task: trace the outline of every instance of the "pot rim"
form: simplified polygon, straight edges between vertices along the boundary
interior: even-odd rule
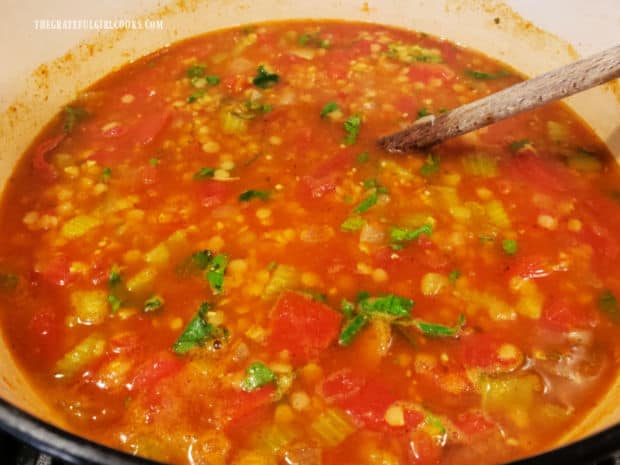
[[[162,463],[129,454],[125,452],[102,445],[48,423],[18,408],[0,397],[0,429],[39,450],[74,465],[163,465]],[[505,465],[558,465],[591,463],[612,457],[617,458],[619,454],[620,434],[620,422],[599,432],[577,441],[534,456],[528,457],[511,462]]]

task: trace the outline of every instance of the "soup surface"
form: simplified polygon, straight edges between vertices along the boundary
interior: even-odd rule
[[[64,109],[26,153],[6,189],[1,209],[0,294],[2,329],[27,375],[77,433],[131,453],[175,464],[303,465],[490,464],[548,449],[597,402],[614,377],[619,353],[619,171],[603,144],[563,106],[555,105],[502,122],[416,155],[388,155],[377,148],[375,140],[416,120],[479,98],[521,80],[512,70],[479,54],[423,34],[374,25],[327,22],[288,22],[256,25],[213,33],[164,49],[105,78]]]

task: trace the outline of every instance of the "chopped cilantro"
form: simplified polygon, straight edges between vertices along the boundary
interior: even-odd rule
[[[432,234],[433,228],[431,224],[425,224],[415,229],[409,229],[397,227],[392,228],[390,232],[391,241],[398,242],[413,241],[423,234],[429,236]]]
[[[257,117],[262,114],[268,113],[272,111],[273,107],[271,104],[266,104],[262,103],[257,99],[250,99],[245,102],[243,106],[235,108],[232,112],[232,114],[242,119],[249,120],[253,119]]]
[[[153,312],[163,307],[164,301],[160,296],[156,295],[154,295],[145,301],[143,309],[146,313]]]
[[[353,216],[355,217],[350,217],[345,220],[341,225],[341,231],[353,232],[361,230],[365,223],[364,219],[359,216]]]
[[[112,314],[116,314],[119,309],[120,309],[121,305],[121,300],[116,296],[112,294],[108,294],[108,302],[110,306]]]
[[[149,159],[149,165],[154,167],[159,165],[160,161],[160,159],[158,158],[154,158],[154,157]]]
[[[397,318],[410,318],[410,311],[414,304],[413,300],[392,294],[389,294],[381,297],[365,298],[359,302],[360,308],[362,311],[368,314],[376,313]]]
[[[110,180],[112,175],[112,171],[110,167],[104,167],[102,171],[101,178],[102,182],[106,183]]]
[[[211,260],[208,266],[206,274],[206,278],[210,285],[214,294],[218,294],[222,292],[223,288],[224,280],[224,276],[228,262],[228,256],[224,254],[218,254]]]
[[[85,109],[81,107],[68,106],[64,108],[64,116],[63,131],[68,134],[72,132],[76,124],[80,121],[87,117],[89,114]]]
[[[455,284],[461,275],[462,274],[461,271],[455,269],[449,272],[448,278],[450,282],[450,283]]]
[[[491,234],[487,235],[480,235],[479,237],[479,241],[482,243],[489,243],[494,241],[495,239],[496,238],[492,235]]]
[[[206,81],[209,85],[215,85],[219,84],[221,80],[219,76],[211,75],[209,75],[205,77]]]
[[[257,361],[252,363],[247,369],[245,373],[246,377],[242,382],[241,387],[243,390],[249,392],[265,385],[276,381],[276,374],[261,362]]]
[[[365,213],[366,211],[377,203],[378,197],[377,191],[375,191],[370,194],[359,204],[353,209],[353,213]]]
[[[620,308],[617,299],[613,293],[613,292],[609,290],[604,290],[600,295],[598,301],[598,308],[612,323],[616,324],[620,324]]]
[[[418,118],[422,118],[426,116],[432,115],[432,113],[425,107],[421,107],[417,112],[417,114]]]
[[[205,95],[205,90],[201,89],[199,89],[195,91],[189,96],[188,95],[187,101],[188,103],[192,103],[196,101]]]
[[[358,314],[348,321],[342,329],[340,336],[338,341],[341,346],[346,346],[350,344],[354,338],[363,328],[368,322],[368,316],[364,314]]]
[[[529,139],[521,139],[519,140],[513,141],[509,146],[510,151],[514,153],[518,152],[519,150],[527,145],[530,145],[531,143]]]
[[[510,76],[510,73],[505,70],[500,70],[495,73],[488,73],[480,71],[474,70],[466,70],[464,73],[466,76],[477,80],[490,80],[497,79],[503,77]]]
[[[341,302],[341,310],[345,317],[349,319],[353,317],[355,308],[354,304],[346,299],[343,298]]]
[[[358,292],[355,299],[357,303],[363,302],[362,301],[370,298],[370,293],[366,291],[362,291]]]
[[[205,302],[201,304],[197,313],[188,324],[173,346],[173,351],[178,354],[183,354],[195,347],[204,345],[208,341],[214,339],[228,339],[228,330],[224,327],[220,327],[209,324],[206,320],[207,312],[212,308],[211,304]]]
[[[417,328],[426,336],[435,337],[454,337],[459,335],[463,326],[465,323],[465,316],[461,314],[458,321],[454,326],[450,327],[442,325],[430,323],[422,321],[417,321],[416,324]]]
[[[506,254],[511,256],[516,254],[518,250],[518,243],[516,240],[512,239],[506,239],[502,241],[502,248],[503,250]]]
[[[278,263],[275,261],[273,260],[268,263],[266,268],[267,268],[268,271],[273,271],[278,267]]]
[[[256,75],[253,80],[253,84],[262,89],[266,89],[272,86],[278,82],[280,78],[278,74],[268,72],[263,65],[259,65]]]
[[[357,155],[356,159],[357,163],[361,164],[366,163],[369,159],[369,152],[365,151]]]
[[[206,269],[213,257],[213,253],[208,250],[203,250],[192,254],[190,258],[192,262],[198,269],[202,270]]]
[[[247,190],[240,194],[238,198],[239,202],[248,202],[253,199],[269,200],[270,196],[270,191],[254,190]]]
[[[343,143],[347,145],[353,145],[357,140],[359,135],[361,124],[361,116],[356,114],[350,117],[343,123],[346,134]]]
[[[329,114],[335,111],[339,110],[339,106],[336,102],[332,101],[330,101],[325,105],[321,111],[320,116],[322,118],[324,118]]]
[[[196,64],[189,67],[186,72],[187,77],[191,79],[203,77],[205,74],[206,67],[200,64]]]
[[[439,155],[429,154],[424,164],[420,169],[420,174],[425,177],[438,173],[440,169],[440,160]]]
[[[298,41],[299,45],[304,46],[312,46],[320,48],[328,48],[331,46],[331,42],[329,40],[320,38],[318,33],[312,34],[307,33],[300,35]]]
[[[206,179],[211,178],[214,176],[215,170],[214,168],[202,167],[204,168],[200,168],[193,176],[193,179],[197,181],[201,181]]]
[[[113,265],[109,274],[108,281],[109,287],[113,288],[114,287],[118,285],[122,282],[122,277],[120,273],[120,271],[117,265]]]

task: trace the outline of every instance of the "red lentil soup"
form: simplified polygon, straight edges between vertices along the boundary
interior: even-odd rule
[[[514,71],[475,52],[425,34],[368,24],[332,22],[281,22],[215,32],[169,47],[115,72],[86,91],[59,114],[27,152],[9,182],[1,208],[0,297],[3,332],[29,379],[78,434],[138,455],[176,464],[303,465],[489,464],[529,455],[550,447],[600,399],[616,374],[620,321],[618,260],[620,229],[620,172],[604,145],[564,106],[552,105],[485,128],[417,155],[389,155],[376,147],[376,138],[428,114],[437,114],[520,81]]]

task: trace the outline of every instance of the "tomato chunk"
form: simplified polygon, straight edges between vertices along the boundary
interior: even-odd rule
[[[157,355],[153,358],[140,365],[137,370],[137,373],[130,382],[131,390],[146,390],[155,387],[160,380],[172,376],[180,371],[184,365],[185,361],[168,353],[162,353]]]
[[[342,319],[340,314],[328,306],[311,300],[295,292],[286,291],[278,300],[273,310],[271,323],[269,343],[274,351],[288,350],[292,361],[296,365],[302,364],[316,357],[320,352],[328,347],[338,336]]]
[[[43,178],[47,181],[54,181],[58,175],[55,169],[46,158],[46,155],[53,150],[65,139],[66,135],[64,132],[58,135],[48,139],[39,144],[35,150],[32,161],[32,165],[35,171]]]

